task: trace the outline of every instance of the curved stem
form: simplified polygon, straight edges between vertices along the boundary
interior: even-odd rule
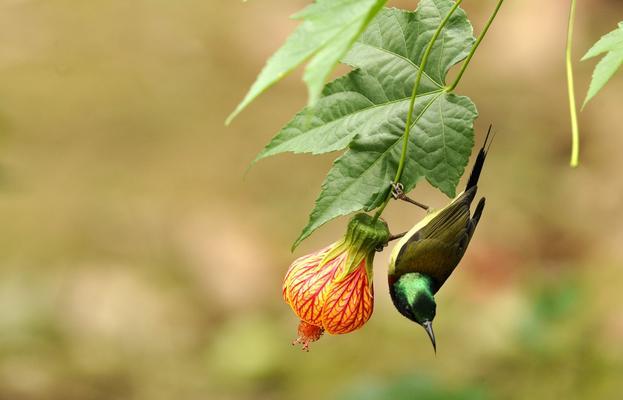
[[[419,85],[429,57],[434,44],[443,29],[447,24],[452,15],[462,2],[462,0],[457,0],[437,28],[426,48],[416,76],[415,82],[412,91],[406,122],[405,130],[403,134],[403,142],[401,156],[396,175],[393,182],[395,183],[399,183],[403,173],[406,161],[409,139],[413,115],[413,111]],[[391,191],[387,196],[384,202],[380,207],[374,216],[373,221],[376,221],[381,215],[391,198]]]
[[[470,51],[459,72],[453,83],[445,90],[449,92],[454,90],[460,81],[463,75],[475,53],[477,49],[487,33],[492,23],[496,17],[504,1],[505,0],[499,0],[493,12],[489,18],[484,28],[480,34],[474,45]]]
[[[571,7],[569,15],[567,40],[566,51],[566,66],[569,104],[570,110],[572,137],[572,147],[570,163],[571,167],[577,167],[579,163],[579,133],[577,113],[575,94],[574,83],[572,59],[572,49],[575,14],[576,0],[571,0]]]

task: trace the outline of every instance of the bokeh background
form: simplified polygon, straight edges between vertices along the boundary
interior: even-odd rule
[[[622,73],[581,113],[582,147],[580,168],[568,168],[570,137],[563,59],[568,1],[508,0],[458,89],[478,104],[477,144],[491,121],[498,132],[480,186],[488,201],[484,218],[461,266],[439,294],[436,328],[440,350],[435,357],[423,330],[397,314],[390,303],[384,273],[389,251],[376,256],[376,311],[364,329],[345,336],[325,336],[308,354],[290,346],[298,321],[281,299],[281,279],[292,259],[342,236],[345,218],[326,225],[291,255],[289,246],[302,228],[333,156],[281,156],[261,162],[244,175],[250,161],[275,132],[307,101],[299,71],[267,92],[226,129],[223,120],[242,97],[266,59],[296,26],[287,17],[308,3],[302,0],[222,1],[176,0],[0,0],[0,399],[20,400],[179,399],[239,400],[248,399],[616,399],[623,390],[623,184]],[[623,17],[623,4],[618,0],[579,1],[575,60]],[[417,208],[393,203],[384,214],[394,232],[403,231],[423,216]],[[495,1],[464,2],[478,32]],[[595,60],[576,64],[578,93],[583,98]],[[413,196],[436,207],[448,200],[422,183]],[[393,1],[389,4],[414,9],[416,1]]]

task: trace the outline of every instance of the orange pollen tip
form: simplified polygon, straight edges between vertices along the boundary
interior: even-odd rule
[[[304,321],[301,321],[298,327],[298,338],[294,341],[293,341],[292,345],[301,344],[303,351],[309,351],[309,344],[316,341],[320,339],[320,338],[324,332],[324,328],[314,325],[308,323]]]

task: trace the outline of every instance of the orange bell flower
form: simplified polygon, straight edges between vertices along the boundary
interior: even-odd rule
[[[346,235],[343,239],[313,253],[299,258],[292,263],[285,277],[283,285],[283,297],[301,321],[298,328],[298,337],[292,344],[300,343],[306,351],[310,343],[319,339],[325,330],[331,334],[342,334],[351,332],[363,326],[371,316],[373,309],[373,294],[372,265],[375,251],[387,243],[390,235],[387,225],[383,220],[374,221],[369,215],[362,213],[354,216],[349,223]]]

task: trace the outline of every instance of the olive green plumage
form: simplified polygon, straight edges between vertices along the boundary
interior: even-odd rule
[[[389,270],[389,276],[390,282],[406,273],[415,272],[427,275],[433,279],[434,293],[442,286],[453,271],[463,256],[476,227],[484,205],[484,198],[479,201],[474,217],[470,217],[470,207],[476,192],[476,187],[472,187],[458,197],[445,208],[429,214],[403,237],[393,250]]]
[[[477,184],[487,153],[488,134],[484,144],[477,157],[465,190],[442,209],[429,212],[426,217],[412,228],[397,244],[392,251],[388,273],[388,279],[391,298],[395,306],[401,314],[425,327],[435,347],[435,341],[432,329],[432,321],[436,314],[436,305],[434,296],[452,273],[462,258],[478,224],[485,205],[485,199],[481,198],[471,215],[470,209],[477,192]]]

